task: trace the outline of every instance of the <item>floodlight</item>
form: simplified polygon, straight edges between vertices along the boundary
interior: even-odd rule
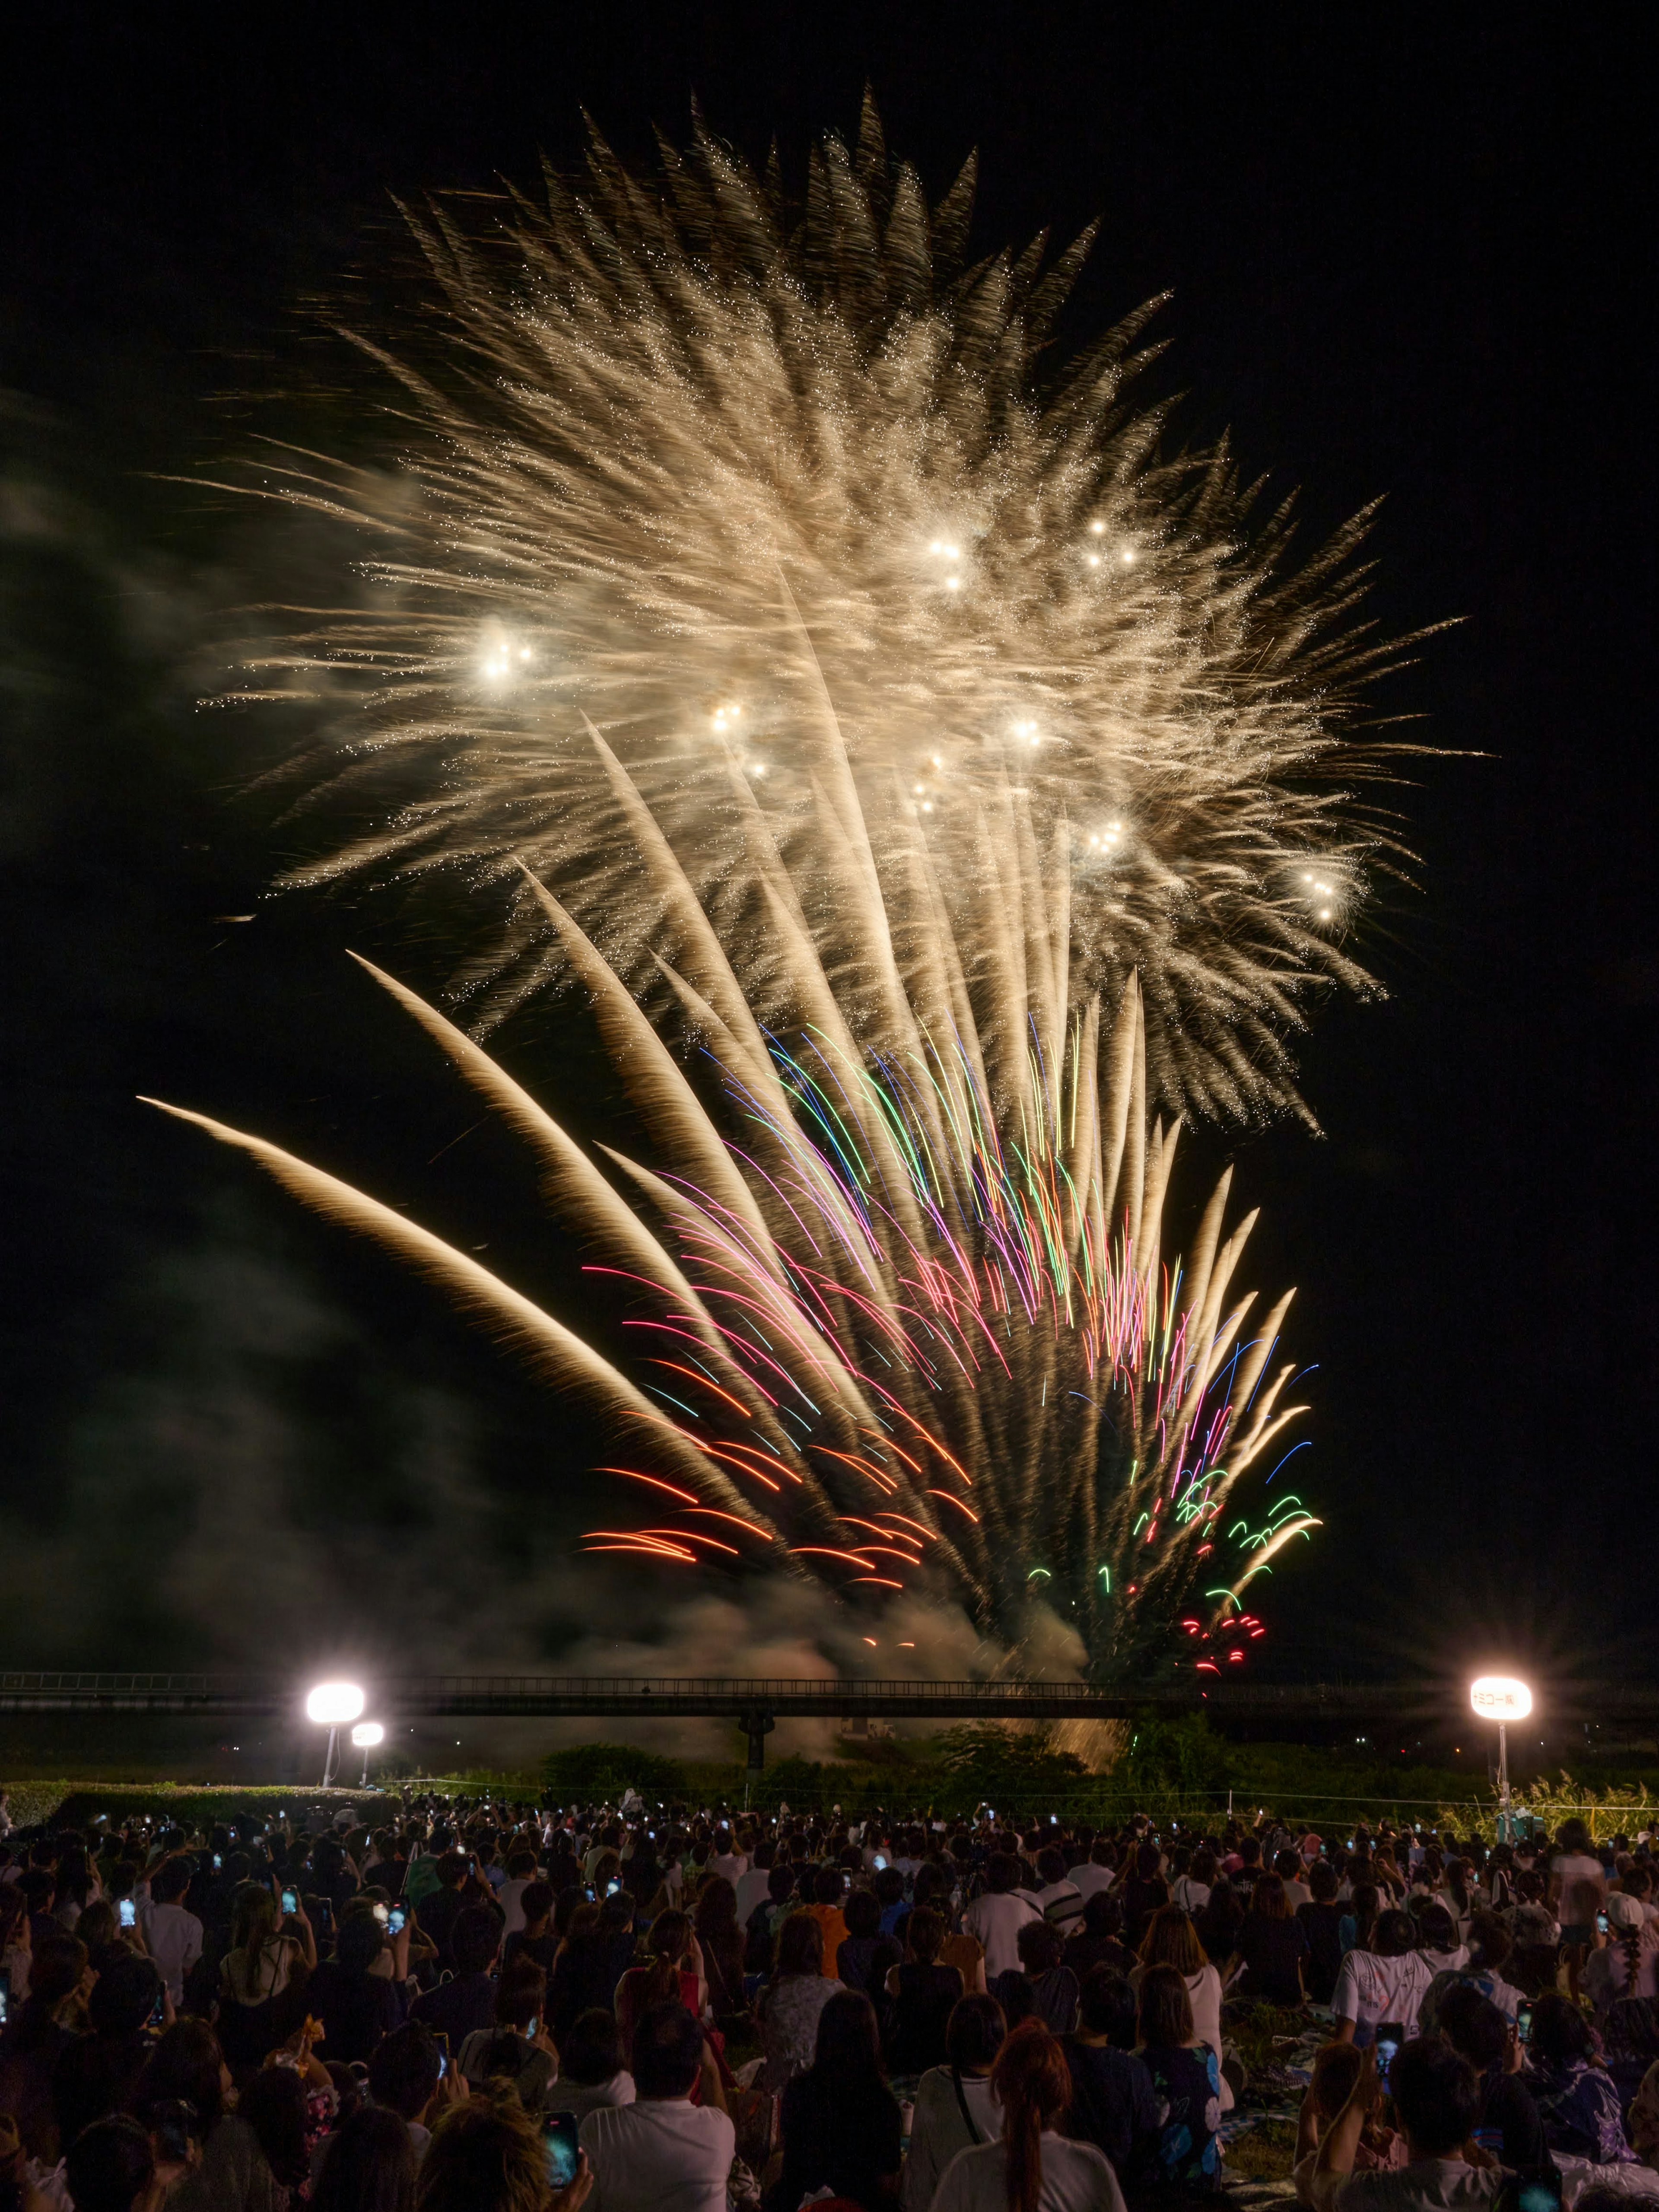
[[[307,1716],[313,1723],[334,1727],[356,1721],[362,1712],[367,1700],[363,1691],[356,1685],[340,1680],[320,1684],[313,1689],[307,1698]]]
[[[1529,1686],[1514,1678],[1492,1676],[1477,1679],[1470,1687],[1471,1707],[1478,1718],[1502,1723],[1526,1718],[1532,1711],[1533,1699]]]

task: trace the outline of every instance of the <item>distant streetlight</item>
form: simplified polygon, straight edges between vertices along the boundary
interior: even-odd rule
[[[313,1723],[328,1727],[329,1734],[322,1787],[331,1786],[337,1763],[339,1727],[358,1721],[366,1703],[365,1692],[356,1684],[337,1680],[319,1684],[309,1692],[306,1705],[307,1717]]]
[[[361,1748],[363,1752],[362,1787],[368,1788],[369,1751],[384,1741],[385,1730],[382,1725],[374,1722],[362,1722],[353,1727],[350,1739],[354,1747]]]
[[[1498,1730],[1499,1798],[1498,1828],[1499,1841],[1513,1840],[1510,1786],[1507,1763],[1506,1729],[1508,1722],[1524,1720],[1533,1711],[1533,1698],[1529,1686],[1517,1679],[1492,1676],[1478,1678],[1470,1686],[1471,1706],[1477,1718],[1497,1723]]]

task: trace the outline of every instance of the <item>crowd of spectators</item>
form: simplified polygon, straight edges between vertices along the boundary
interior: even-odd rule
[[[1287,2197],[1328,2212],[1433,2212],[1495,2200],[1523,2179],[1558,2203],[1659,2193],[1659,1912],[1646,1834],[1594,1848],[1583,1829],[1500,1846],[1382,1823],[1337,1839],[1262,1817],[1208,1834],[1139,1817],[1115,1832],[1065,1822],[720,1814],[640,1802],[574,1808],[415,1797],[289,1821],[244,1817],[198,1835],[151,1823],[0,1835],[0,2212],[1112,2212],[1183,2204],[1226,2188],[1227,2117],[1243,2083],[1232,2034],[1264,2011],[1316,2040]]]

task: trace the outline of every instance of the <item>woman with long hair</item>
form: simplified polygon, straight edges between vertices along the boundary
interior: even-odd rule
[[[268,1885],[250,1881],[240,1886],[232,1900],[231,1947],[221,1963],[218,2025],[222,2045],[233,2070],[255,2067],[298,2024],[290,2018],[292,2005],[284,2002],[292,1985],[317,1966],[316,1947],[309,1919],[299,1912],[288,1923],[280,1923],[277,1900]]]
[[[1306,2001],[1302,1968],[1310,1949],[1306,1929],[1292,1914],[1284,1880],[1276,1872],[1261,1875],[1255,1885],[1250,1908],[1238,1935],[1237,1955],[1244,1970],[1240,1994],[1259,2001],[1293,2008]]]
[[[902,2075],[919,2074],[942,2063],[947,2049],[947,2024],[965,1991],[960,1970],[943,1963],[940,1957],[946,1924],[940,1914],[927,1905],[915,1907],[905,1923],[908,1957],[890,1968],[884,1980],[890,2003],[888,2056],[894,2072]]]
[[[1069,2141],[1057,2130],[1070,2102],[1071,2078],[1061,2044],[1041,2021],[1024,2021],[1007,2036],[991,2071],[992,2087],[1001,2114],[1001,2137],[959,2152],[945,2172],[933,2198],[933,2212],[1123,2212],[1123,2197],[1110,2163],[1094,2143]]]
[[[897,2195],[902,2154],[902,2118],[883,2072],[874,2008],[863,1992],[837,1989],[819,2016],[813,2065],[792,2081],[783,2097],[781,2116],[783,2160],[781,2174],[769,2198],[769,2212],[791,2212],[807,2197],[827,2186],[834,2196],[863,2206],[866,2212],[881,2212]]]
[[[701,2019],[708,1997],[702,1952],[689,1914],[678,1909],[659,1912],[648,1934],[649,1964],[625,1972],[616,1987],[615,2009],[625,2050],[631,2050],[635,2028],[645,2012],[655,2004],[678,2001],[696,2019]]]
[[[796,2075],[805,2071],[814,2062],[818,2018],[840,1986],[823,1975],[823,1926],[809,1911],[797,1910],[785,1918],[778,1929],[776,1962],[772,1976],[760,1994],[757,2012],[765,2059],[762,2086],[775,2094],[781,2094]]]
[[[1222,2110],[1231,2110],[1235,2100],[1231,2087],[1219,2072],[1222,2053],[1221,2012],[1223,1992],[1222,1977],[1207,1955],[1193,1920],[1172,1905],[1154,1914],[1148,1926],[1129,1978],[1138,1990],[1148,1968],[1161,1965],[1171,1966],[1181,1975],[1186,1989],[1198,2039],[1212,2050],[1218,2070]]]
[[[708,2004],[716,2020],[746,2011],[744,1985],[744,1937],[738,1921],[735,1887],[726,1876],[715,1875],[706,1879],[696,1899],[693,1923],[706,1983]]]
[[[1146,1967],[1140,1979],[1138,2016],[1139,2054],[1151,2076],[1161,2119],[1158,2154],[1164,2186],[1180,2191],[1214,2188],[1219,2182],[1220,2075],[1216,2053],[1195,2035],[1191,2005],[1183,1978],[1174,1966],[1156,1965]]]
[[[408,2124],[398,2112],[368,2106],[346,2119],[329,2141],[310,2203],[310,2212],[412,2212],[417,2163]]]

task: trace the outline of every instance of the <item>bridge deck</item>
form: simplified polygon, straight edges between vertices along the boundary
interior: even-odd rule
[[[872,1681],[805,1678],[604,1678],[462,1674],[363,1677],[372,1710],[381,1718],[542,1718],[595,1717],[807,1717],[909,1718],[1114,1718],[1148,1713],[1174,1716],[1204,1710],[1213,1718],[1263,1723],[1372,1717],[1441,1719],[1462,1694],[1443,1682],[1289,1685],[1250,1683],[1194,1674],[1183,1682],[1103,1686],[1065,1682]],[[174,1673],[0,1671],[0,1714],[136,1713],[281,1717],[301,1710],[307,1683],[278,1676]],[[1551,1685],[1547,1699],[1553,1715],[1659,1723],[1659,1690],[1639,1685],[1565,1682]]]

